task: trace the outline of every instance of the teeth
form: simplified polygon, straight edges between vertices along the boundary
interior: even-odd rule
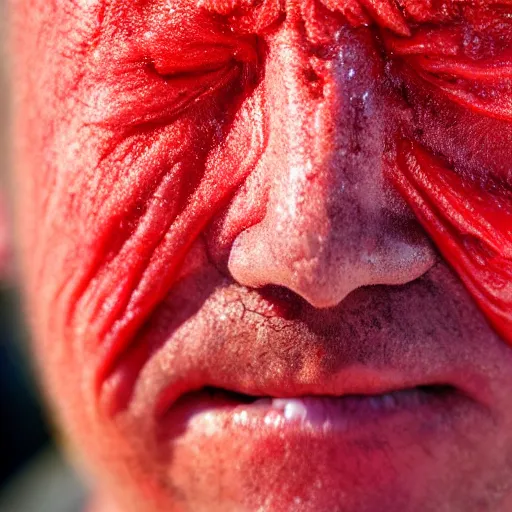
[[[292,420],[298,419],[302,420],[306,419],[307,415],[307,409],[302,400],[298,399],[274,399],[272,402],[272,406],[276,409],[283,411],[285,419]]]
[[[389,410],[395,408],[397,405],[397,399],[394,394],[388,393],[390,394],[386,394],[379,396],[369,398],[371,407],[375,410],[380,410],[385,409]]]
[[[356,411],[369,407],[375,411],[392,411],[404,404],[406,398],[413,406],[417,401],[416,392],[409,397],[403,393],[394,392],[376,396],[352,396],[325,398],[318,397],[292,398],[261,398],[255,401],[252,405],[270,409],[282,419],[289,421],[307,421],[314,424],[323,424],[331,417],[341,412],[348,417]]]
[[[291,420],[297,419],[304,420],[307,416],[307,409],[302,403],[298,402],[289,402],[285,407],[284,411],[284,415],[286,419]]]
[[[286,405],[289,401],[289,399],[286,399],[274,398],[271,403],[273,408],[280,410],[284,410],[284,409]]]
[[[377,396],[373,396],[369,399],[371,408],[376,411],[387,410],[395,409],[398,405],[397,397],[392,393],[386,393],[388,394]]]

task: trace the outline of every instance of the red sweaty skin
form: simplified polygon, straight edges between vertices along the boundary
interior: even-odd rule
[[[482,186],[465,180],[427,153],[411,145],[403,144],[395,176],[397,184],[445,257],[456,271],[497,332],[508,342],[512,343],[512,304],[511,300],[512,266],[511,238],[512,208],[509,186],[503,183],[486,191]]]
[[[388,43],[398,54],[405,55],[426,79],[445,94],[454,105],[450,110],[455,120],[461,119],[456,106],[475,113],[475,117],[484,116],[482,131],[487,125],[494,138],[493,145],[503,144],[501,151],[488,150],[496,160],[490,166],[486,161],[462,162],[465,156],[449,153],[450,162],[434,158],[441,148],[427,148],[405,141],[398,145],[396,162],[392,167],[393,180],[446,259],[456,271],[497,332],[510,343],[512,339],[512,309],[510,284],[512,275],[511,196],[512,175],[508,161],[508,149],[512,116],[511,92],[512,58],[509,27],[500,26],[486,11],[476,19],[470,44],[463,45],[464,34],[469,29],[464,25],[433,37],[432,31],[418,32],[414,37],[414,45],[391,37]],[[451,134],[454,143],[465,146],[464,151],[476,152],[480,150],[465,142],[467,131],[454,129]],[[500,34],[499,44],[486,45],[485,38],[489,38],[493,32]],[[492,124],[493,118],[504,122]],[[498,133],[499,127],[503,129],[503,133]]]
[[[512,369],[510,303],[510,209],[512,126],[511,81],[512,5],[504,0],[288,1],[28,1],[11,2],[13,68],[16,199],[25,296],[41,373],[57,417],[92,480],[99,512],[228,511],[508,511],[512,506]],[[400,416],[348,420],[347,430],[274,429],[255,415],[255,429],[231,415],[231,404],[198,391],[211,386],[252,396],[303,397],[381,394],[428,384],[451,385],[459,398]]]

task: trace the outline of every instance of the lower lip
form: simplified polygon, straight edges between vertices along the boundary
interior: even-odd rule
[[[218,510],[337,510],[341,499],[368,500],[375,495],[375,510],[380,510],[378,487],[396,494],[406,490],[398,488],[399,472],[414,472],[425,468],[432,457],[428,447],[454,441],[460,419],[475,416],[475,403],[454,391],[430,392],[419,388],[377,396],[316,397],[281,400],[260,399],[246,404],[234,395],[206,391],[189,394],[174,404],[159,424],[160,441],[169,441],[172,452],[170,474],[176,486],[189,490],[195,487],[190,482],[201,475],[202,483],[192,494],[219,501],[218,490],[223,488],[233,506],[221,505]],[[205,496],[208,480],[204,475],[211,475],[212,496]],[[197,502],[193,510],[203,510],[201,503]],[[353,510],[347,501],[345,510]],[[421,470],[417,478],[421,481]],[[369,504],[367,510],[374,510]]]

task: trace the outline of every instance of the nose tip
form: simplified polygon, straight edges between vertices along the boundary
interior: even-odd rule
[[[338,282],[329,284],[317,258],[303,258],[295,260],[291,258],[279,258],[264,244],[253,245],[250,234],[248,237],[242,237],[232,251],[229,263],[229,269],[234,278],[242,285],[253,288],[259,288],[270,284],[284,287],[300,296],[316,308],[326,308],[333,307],[345,297],[350,291],[346,283]],[[247,243],[253,246],[253,251],[247,252],[244,247]],[[257,253],[262,254],[261,258],[255,257]]]
[[[243,233],[236,239],[231,251],[228,266],[231,273],[238,282],[246,286],[256,288],[271,284],[284,287],[299,295],[315,307],[326,308],[335,305],[339,300],[340,295],[346,295],[338,284],[336,291],[333,286],[329,286],[326,279],[325,266],[320,262],[324,257],[324,244],[323,237],[317,233],[310,231],[302,232],[300,239],[285,247],[276,242],[275,238],[284,237],[290,237],[291,233],[282,233],[275,225],[271,226],[267,225],[258,226]]]
[[[285,233],[276,231],[275,224],[264,222],[240,234],[233,244],[228,263],[229,273],[242,285],[256,289],[267,285],[277,285],[285,287],[300,296],[315,308],[329,308],[337,306],[353,291],[364,286],[379,285],[402,285],[421,277],[435,264],[436,259],[434,250],[425,235],[413,228],[408,234],[395,232],[388,227],[381,226],[379,235],[368,233],[372,226],[368,226],[366,238],[346,236],[342,241],[335,235],[343,232],[343,223],[325,237],[313,231],[299,231],[292,227]]]

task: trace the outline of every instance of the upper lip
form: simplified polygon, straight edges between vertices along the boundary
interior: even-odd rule
[[[420,368],[417,375],[407,375],[390,365],[385,368],[373,368],[367,365],[349,363],[332,374],[319,369],[319,365],[312,365],[304,376],[289,370],[282,370],[272,378],[258,379],[243,371],[243,363],[232,372],[192,372],[168,383],[158,395],[154,412],[157,418],[162,416],[172,409],[177,400],[187,394],[197,392],[207,388],[214,388],[255,398],[263,397],[276,398],[294,398],[306,396],[323,396],[340,397],[353,395],[376,396],[414,388],[441,387],[450,389],[475,401],[483,404],[486,400],[484,388],[478,378],[465,371],[455,368],[450,371],[445,368],[430,372]]]
[[[195,392],[207,388],[216,388],[250,397],[293,398],[306,396],[339,397],[356,395],[363,396],[377,396],[404,390],[422,387],[445,387],[450,388],[478,401],[477,389],[470,389],[462,379],[458,379],[454,376],[429,375],[420,380],[402,375],[398,372],[390,370],[373,370],[363,366],[355,366],[343,369],[334,374],[327,375],[322,378],[307,380],[292,378],[271,380],[262,385],[235,374],[229,375],[220,375],[214,379],[198,376],[194,379],[183,378],[182,384],[173,382],[166,387],[157,399],[155,414],[158,418],[169,411],[180,397],[186,394]]]

